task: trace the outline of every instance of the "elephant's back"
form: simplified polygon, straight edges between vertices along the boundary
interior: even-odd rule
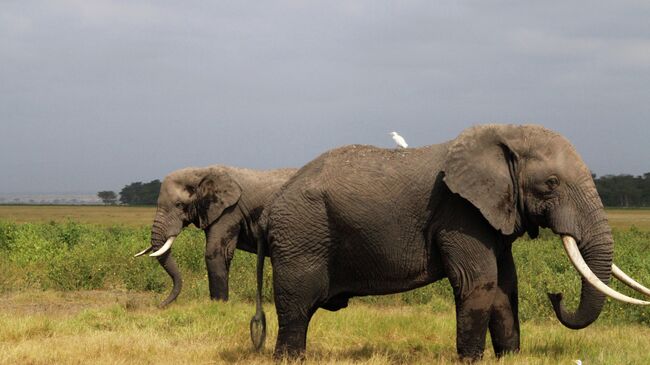
[[[291,178],[298,170],[297,168],[285,168],[264,170],[260,170],[236,167],[228,166],[222,166],[220,167],[228,171],[242,187],[246,187],[257,190],[269,190],[276,191]]]
[[[319,213],[354,229],[366,227],[410,221],[419,227],[427,219],[418,213],[426,210],[434,185],[438,179],[442,162],[447,150],[446,144],[418,148],[400,149],[386,149],[365,145],[349,145],[326,152],[310,162],[301,169],[284,185],[268,212],[284,219],[297,211],[319,211]],[[401,232],[404,228],[396,228],[397,236],[409,236],[414,232]],[[383,217],[377,217],[377,212],[382,212]]]
[[[370,145],[348,145],[327,151],[308,163],[296,172],[284,185],[279,195],[302,195],[306,192],[311,192],[311,195],[323,193],[332,196],[347,193],[360,197],[366,196],[371,199],[376,198],[378,193],[389,199],[395,199],[401,194],[403,189],[409,190],[421,188],[423,194],[430,190],[439,173],[448,148],[447,143],[418,148],[396,149],[385,149]]]
[[[361,191],[368,189],[377,193],[376,189],[382,190],[392,196],[391,191],[397,194],[403,186],[423,187],[433,181],[441,169],[442,161],[447,149],[445,145],[433,145],[419,148],[397,149],[386,149],[364,145],[352,145],[333,150],[323,158],[322,168],[319,174],[325,188],[329,188],[336,191],[348,188]]]

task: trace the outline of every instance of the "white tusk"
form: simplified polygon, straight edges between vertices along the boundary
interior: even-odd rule
[[[619,268],[614,264],[612,264],[612,272],[613,276],[630,287],[645,295],[650,296],[650,290],[634,280],[627,275]]]
[[[157,251],[149,255],[149,256],[153,257],[157,257],[162,255],[168,251],[170,249],[175,238],[175,236],[171,237],[170,237],[161,248]]]
[[[150,247],[134,255],[134,257],[138,257],[143,255],[147,253],[152,250],[152,247]]]
[[[581,255],[573,237],[564,235],[562,239],[565,250],[571,262],[581,275],[596,289],[606,295],[614,299],[631,304],[644,305],[650,305],[650,302],[644,301],[629,297],[612,289],[602,282],[591,270]]]

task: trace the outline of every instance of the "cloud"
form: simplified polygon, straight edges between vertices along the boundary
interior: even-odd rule
[[[122,1],[100,0],[89,1],[79,0],[64,0],[55,5],[60,8],[60,13],[64,13],[73,18],[77,18],[84,26],[95,27],[105,27],[109,26],[113,27],[121,25],[134,25],[139,26],[146,25],[159,24],[165,20],[168,14],[163,7],[153,5],[149,3],[138,1]]]
[[[488,122],[538,122],[569,136],[596,173],[640,173],[647,169],[638,156],[650,155],[648,117],[650,46],[647,23],[650,7],[644,2],[596,3],[584,1],[544,2],[411,1],[407,2],[356,1],[352,2],[282,1],[278,2],[72,1],[0,2],[0,124],[0,168],[10,168],[13,178],[0,180],[0,192],[37,191],[43,180],[53,182],[49,190],[87,190],[160,177],[181,166],[223,163],[258,168],[301,165],[328,148],[349,143],[368,143],[386,147],[393,145],[386,133],[395,129],[415,146],[445,141],[470,124]]]

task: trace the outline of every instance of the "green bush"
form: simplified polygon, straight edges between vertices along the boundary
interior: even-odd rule
[[[0,221],[0,251],[5,252],[9,250],[11,245],[14,241],[18,227],[15,223],[4,221]]]
[[[171,288],[171,281],[156,260],[146,257],[133,258],[133,254],[150,245],[150,227],[133,228],[122,226],[105,227],[71,222],[60,223],[22,224],[0,221],[0,266],[3,270],[0,280],[0,291],[15,291],[27,289],[79,290],[90,289],[120,289],[157,292],[163,298]],[[563,292],[569,309],[575,308],[579,299],[581,280],[564,253],[560,238],[544,230],[537,240],[521,239],[514,244],[513,250],[519,278],[519,312],[521,320],[540,320],[554,317],[546,292]],[[173,253],[183,276],[184,286],[179,300],[208,297],[208,291],[204,257],[205,242],[203,231],[192,228],[184,230],[174,244]],[[615,244],[615,263],[642,283],[650,286],[650,233],[634,229],[614,232]],[[447,279],[430,285],[395,295],[362,297],[354,300],[381,305],[406,304],[428,304],[435,310],[453,310],[453,295]],[[256,287],[256,255],[236,250],[230,273],[230,293],[233,300],[254,301]],[[650,312],[647,308],[608,301],[601,315],[601,321],[617,321],[650,324]],[[272,269],[267,258],[264,274],[265,282],[263,295],[266,301],[272,301]],[[610,284],[617,290],[631,296],[641,297],[615,280]]]

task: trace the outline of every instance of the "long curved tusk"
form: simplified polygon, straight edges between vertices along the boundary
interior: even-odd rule
[[[162,255],[168,251],[170,249],[175,238],[175,236],[169,238],[168,239],[162,247],[157,251],[149,255],[149,256],[153,257],[157,257]]]
[[[645,294],[646,296],[650,296],[650,289],[646,288],[641,284],[637,282],[626,274],[619,268],[614,264],[612,264],[612,275],[625,284],[639,292]]]
[[[614,299],[631,304],[644,305],[650,305],[650,302],[644,301],[629,297],[612,289],[602,282],[591,270],[581,255],[573,237],[564,235],[562,239],[565,250],[571,261],[574,266],[583,277],[596,289],[606,295]]]
[[[138,257],[143,255],[149,252],[154,248],[150,246],[150,247],[134,255],[134,257]]]

